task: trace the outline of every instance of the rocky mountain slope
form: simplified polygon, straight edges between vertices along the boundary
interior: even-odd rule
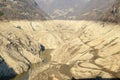
[[[106,11],[114,4],[115,0],[107,0],[109,1],[105,0],[35,0],[40,7],[41,8],[47,13],[48,13],[49,16],[51,16],[51,18],[56,19],[69,19],[67,20],[74,19],[72,20],[76,19],[74,20],[79,19],[77,20],[82,19],[98,19],[102,13],[104,13]]]
[[[67,20],[65,19],[70,20],[95,20],[96,21],[100,20],[105,21],[116,22],[120,22],[120,1],[118,0],[108,0],[110,1],[104,0],[69,0],[71,1],[67,0],[48,0],[50,1],[46,0],[35,0],[39,7],[41,7],[52,19],[63,20]],[[115,12],[117,13],[114,13]]]
[[[41,60],[40,58],[35,56],[35,54],[38,54],[39,50],[39,43],[34,41],[30,35],[18,28],[15,28],[14,25],[13,25],[8,22],[0,22],[1,26],[0,24],[0,66],[1,64],[0,69],[0,78],[4,78],[8,77],[12,75],[13,76],[17,74],[19,74],[23,72],[28,70],[30,67],[31,63],[35,63],[40,61]]]
[[[16,80],[69,80],[72,78],[78,79],[87,78],[94,78],[100,76],[98,77],[107,78],[120,78],[120,37],[119,33],[120,29],[120,24],[118,23],[102,22],[105,21],[113,21],[119,22],[119,0],[116,0],[116,4],[115,2],[112,8],[110,4],[110,6],[110,7],[104,14],[100,19],[104,21],[94,21],[87,20],[74,21],[70,20],[50,20],[42,21],[45,20],[47,15],[43,13],[38,6],[39,6],[38,2],[36,2],[33,0],[0,0],[0,14],[1,20],[7,18],[9,21],[6,20],[0,21],[0,80],[7,80],[11,79]],[[87,3],[93,4],[97,5],[96,0],[95,0],[91,3],[91,0],[81,0],[81,3]],[[92,8],[92,6],[88,9],[93,10],[94,5]],[[91,13],[87,14],[92,18]],[[51,5],[53,0],[49,0]],[[100,9],[104,8],[99,5]],[[103,0],[101,0],[101,3],[103,3]],[[105,2],[104,0],[105,4],[107,4],[106,0]],[[41,21],[37,20],[41,18]],[[112,0],[110,0],[110,3],[111,3]],[[83,9],[87,10],[87,8]],[[115,11],[118,10],[118,12]]]
[[[49,57],[47,57],[48,61],[50,59],[49,50],[53,50],[54,49],[62,42],[61,38],[58,37],[60,36],[56,36],[60,33],[56,33],[58,32],[54,31],[55,27],[54,23],[50,23],[48,26],[49,22],[37,21],[13,21],[5,22],[7,21],[3,21],[1,22],[0,23],[1,24],[0,27],[0,61],[0,79],[4,80],[4,79],[12,77],[18,74],[20,74],[27,71],[31,68],[32,64],[42,62],[42,57],[40,56],[41,50],[41,45],[44,46],[45,46],[46,51],[48,50],[47,54],[45,54]],[[51,26],[53,27],[48,27]]]
[[[101,20],[106,21],[119,23],[120,21],[120,1],[118,0],[115,1],[115,2],[110,9],[103,14],[102,13]]]
[[[0,17],[1,19],[5,19],[12,20],[10,19],[15,20],[21,20],[25,19],[30,20],[37,20],[35,19],[39,20],[37,19],[42,20],[46,20],[44,19],[48,18],[47,14],[39,8],[35,1],[33,0],[0,0]]]
[[[103,24],[102,22],[84,21],[43,21],[45,22],[39,21],[31,21],[33,22],[25,21],[12,21],[8,22],[1,22],[0,37],[0,47],[1,45],[0,52],[1,59],[0,66],[0,72],[4,74],[1,75],[1,77],[5,76],[4,79],[7,75],[7,77],[22,73],[27,70],[27,72],[24,76],[28,74],[29,74],[27,79],[26,78],[24,79],[34,80],[38,79],[39,80],[50,80],[50,79],[54,80],[58,79],[59,80],[65,80],[69,79],[73,77],[77,79],[82,78],[94,78],[98,76],[102,77],[103,78],[120,78],[119,70],[120,68],[119,56],[120,43],[119,45],[120,38],[119,34],[120,26],[119,24],[107,23]],[[39,45],[41,44],[45,46],[45,51],[43,51],[43,55],[39,56],[39,52],[40,50]],[[3,66],[7,66],[5,67],[3,69]],[[38,64],[33,64],[36,63]]]
[[[119,32],[120,28],[120,24],[107,23],[103,26],[102,22],[84,21],[54,21],[57,28],[57,30],[51,31],[56,33],[56,36],[60,38],[60,44],[53,48],[52,47],[48,49],[52,49],[52,52],[47,53],[48,55],[44,56],[44,61],[48,59],[46,58],[50,53],[51,57],[49,60],[50,61],[46,61],[40,64],[35,64],[33,68],[32,67],[28,73],[30,73],[28,79],[31,80],[35,79],[40,80],[67,80],[72,78],[73,76],[75,79],[90,78],[95,78],[98,76],[104,78],[120,78],[119,70],[120,68],[120,64],[119,60],[120,54],[119,56],[120,45],[119,43],[120,39]],[[48,38],[51,42],[54,40],[54,41],[58,40],[57,41],[59,40],[55,38],[55,39],[51,39],[51,37],[46,37],[46,41]],[[54,45],[51,43],[47,43],[47,45]],[[49,24],[53,24],[52,20],[51,22],[50,20]],[[45,42],[43,41],[42,41],[43,43]]]

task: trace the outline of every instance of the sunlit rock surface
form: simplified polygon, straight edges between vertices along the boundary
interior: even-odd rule
[[[57,9],[59,10],[49,9],[53,13],[46,13],[39,8],[39,4],[38,0],[0,0],[0,7],[1,5],[0,14],[0,80],[7,80],[15,77],[14,80],[68,80],[72,78],[78,79],[85,78],[94,78],[98,77],[105,78],[120,78],[120,34],[119,36],[120,30],[120,17],[119,13],[120,7],[120,0],[108,0],[110,1],[101,0],[99,3],[98,0],[81,0],[81,6],[80,4],[81,9],[75,7],[79,7],[74,5],[74,9],[69,7],[72,2],[76,2],[73,5],[77,3],[79,4],[77,0],[75,1],[71,0],[71,3],[69,0],[65,2],[70,4],[68,5],[65,4],[66,8],[63,6],[57,4],[55,8],[60,6],[65,9]],[[51,18],[47,15],[49,15],[54,19],[64,19],[62,20],[50,20]],[[54,0],[49,0],[48,5],[52,4]],[[61,4],[63,4],[65,0],[60,0]],[[48,0],[44,0],[45,3]],[[77,15],[76,17],[71,15]],[[114,3],[112,2],[117,1]]]
[[[32,21],[34,22],[26,21],[16,21],[4,22],[0,22],[0,54],[0,72],[3,72],[2,77],[5,76],[14,76],[15,74],[19,74],[28,71],[27,74],[29,74],[28,79],[29,80],[33,80],[40,79],[47,80],[51,79],[56,80],[56,79],[60,80],[64,80],[69,79],[73,77],[77,79],[82,78],[94,78],[98,76],[102,77],[103,78],[113,78],[120,77],[120,71],[119,73],[120,65],[120,37],[119,33],[120,29],[120,25],[119,24],[109,23],[98,22],[90,21],[71,21],[58,20],[54,21]],[[39,56],[40,46],[39,47],[40,44],[44,45],[46,50],[44,51],[42,56]],[[4,71],[3,66],[6,66],[5,69]]]

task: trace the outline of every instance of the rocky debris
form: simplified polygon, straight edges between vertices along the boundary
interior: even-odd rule
[[[9,77],[13,76],[17,74],[23,73],[24,71],[28,71],[29,67],[30,69],[31,64],[39,62],[41,62],[41,60],[37,54],[39,54],[40,48],[39,50],[40,43],[39,43],[31,38],[29,35],[30,34],[24,33],[24,31],[20,29],[20,30],[16,28],[12,25],[8,23],[1,22],[0,29],[1,27],[0,32],[0,57],[1,55],[0,60],[0,71],[2,74],[1,73],[0,78],[5,77]],[[3,69],[4,68],[6,69]]]
[[[40,64],[42,65],[37,64],[37,66],[35,65],[33,69],[31,69],[29,80],[41,80],[39,79],[48,80],[65,80],[75,78],[75,79],[88,78],[95,78],[99,76],[101,78],[120,78],[119,75],[120,77],[119,71],[120,67],[119,56],[120,58],[119,51],[119,44],[120,46],[119,42],[120,38],[119,33],[120,27],[119,29],[119,24],[107,23],[105,23],[105,26],[101,25],[101,22],[85,21],[80,21],[74,22],[74,21],[68,24],[64,24],[68,22],[66,21],[61,21],[57,22],[56,20],[56,24],[60,24],[64,26],[65,27],[56,27],[59,28],[58,34],[55,35],[60,38],[62,41],[62,43],[56,47],[54,47],[51,53],[50,52],[50,57],[46,57],[48,55],[44,55],[44,56],[47,60],[49,58],[49,60],[45,63]],[[46,45],[49,45],[54,46],[50,43]],[[62,36],[62,37],[59,35],[60,33]],[[50,38],[51,36],[50,37],[46,37],[46,38]],[[45,43],[44,40],[43,43]],[[74,28],[73,26],[74,24]],[[114,25],[114,29],[113,27]],[[72,29],[72,33],[71,31]]]
[[[119,0],[115,0],[114,4],[112,5],[110,9],[107,10],[109,11],[103,12],[105,13],[101,16],[101,20],[115,23],[119,23],[120,21],[120,1]]]
[[[34,0],[0,0],[0,8],[1,6],[0,11],[0,19],[3,20],[47,20],[45,19],[50,17],[49,16],[37,6]]]
[[[112,28],[114,27],[110,26],[113,24],[107,24],[105,28],[103,28],[99,23],[95,23],[93,25],[92,22],[88,23],[88,26],[84,26],[86,27],[80,29],[80,35],[78,32],[76,38],[71,41],[67,42],[63,44],[58,48],[50,55],[52,55],[52,59],[51,60],[57,63],[62,63],[70,65],[74,65],[73,66],[70,70],[72,74],[76,79],[83,78],[94,78],[98,76],[105,78],[120,78],[119,75],[119,69],[120,64],[118,56],[119,57],[120,57],[119,52],[120,47],[119,46],[119,42],[120,36],[116,33],[119,33],[119,25],[113,25],[117,27]],[[92,25],[89,25],[90,24]],[[72,36],[71,37],[72,39]]]
[[[44,23],[40,21],[32,22],[32,24],[36,24],[35,27],[35,31],[32,30],[29,21],[18,21],[20,22],[15,21],[11,21],[11,22],[4,23],[3,21],[0,26],[1,30],[0,35],[0,61],[2,65],[0,68],[2,68],[4,62],[6,64],[8,72],[12,67],[12,70],[16,73],[14,74],[19,74],[25,71],[29,71],[24,75],[29,75],[27,80],[41,80],[39,79],[48,80],[65,80],[73,78],[77,79],[82,78],[95,78],[99,76],[99,77],[104,78],[120,78],[119,70],[120,68],[120,59],[119,61],[120,54],[119,56],[120,50],[120,44],[119,43],[120,39],[119,30],[120,32],[119,24],[107,23],[105,23],[103,28],[102,22],[84,21],[54,21],[54,25],[52,21],[45,21]],[[40,44],[44,46],[45,50],[43,48],[42,56],[39,57],[39,54],[41,54],[40,49]],[[16,24],[17,25],[21,26],[22,29],[20,29],[16,28]],[[63,25],[59,28],[58,26],[59,24]],[[30,64],[31,66],[30,70],[29,68]],[[4,25],[5,27],[1,26]],[[48,27],[51,26],[52,24],[52,27]],[[42,57],[42,62],[41,60]]]

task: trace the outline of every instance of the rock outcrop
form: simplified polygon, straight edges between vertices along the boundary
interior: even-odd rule
[[[45,20],[49,18],[49,16],[42,10],[38,7],[37,3],[33,0],[0,0],[0,20]]]
[[[72,74],[76,79],[83,78],[94,78],[98,76],[100,76],[104,78],[120,78],[119,69],[120,64],[119,59],[119,48],[120,50],[119,43],[120,37],[118,33],[119,33],[119,25],[115,24],[109,24],[111,23],[105,24],[105,27],[99,23],[89,22],[79,22],[82,24],[86,24],[86,26],[80,27],[77,29],[80,30],[74,33],[76,34],[70,37],[74,39],[71,41],[67,41],[69,42],[64,43],[52,53],[51,52],[52,57],[52,61],[57,63],[62,64],[72,65],[72,68],[70,70]],[[75,26],[74,28],[76,28]]]
[[[10,74],[12,77],[13,75],[22,73],[25,71],[26,71],[31,67],[29,66],[33,63],[36,63],[41,61],[41,59],[37,56],[35,55],[39,54],[40,49],[39,47],[40,43],[39,43],[33,39],[32,38],[32,37],[21,29],[16,28],[16,27],[8,22],[0,22],[1,26],[0,24],[0,57],[1,55],[0,60],[0,71],[2,74],[1,73],[0,78],[2,75],[2,77],[7,75],[9,78]],[[14,72],[14,74],[11,72],[11,68]],[[6,75],[3,75],[4,74]]]
[[[119,9],[120,5],[119,0],[116,0],[116,2],[111,9],[107,11],[103,14],[99,15],[102,19],[102,20],[107,22],[87,21],[83,20],[79,21],[75,21],[55,20],[50,20],[44,21],[50,17],[46,14],[39,8],[37,3],[33,0],[0,0],[0,36],[0,80],[7,80],[12,78],[22,73],[26,72],[25,76],[29,77],[26,79],[22,76],[20,77],[22,80],[65,80],[73,78],[77,79],[86,78],[94,78],[100,76],[98,77],[107,78],[120,78],[120,37],[119,33],[120,29],[120,24],[114,23],[108,23],[111,22],[119,22],[120,17],[119,16]],[[90,15],[92,13],[88,13],[89,18],[96,15]],[[94,10],[96,14],[96,10],[92,8],[94,14]],[[84,15],[88,18],[87,16],[86,16],[86,10]],[[111,0],[110,4],[114,1],[112,0]],[[41,21],[37,20],[41,18]],[[44,47],[43,51],[42,47]]]
[[[101,16],[101,20],[106,21],[117,23],[119,23],[120,21],[120,1],[119,0],[115,0],[115,3],[111,6],[112,7],[107,10],[109,11],[103,12],[105,13]]]
[[[120,28],[119,27],[120,25],[118,24],[108,23],[89,21],[54,21],[55,23],[54,27],[50,28],[46,31],[54,32],[53,33],[55,32],[57,37],[59,37],[60,40],[56,39],[58,38],[52,38],[56,41],[59,42],[59,45],[50,48],[49,46],[47,49],[52,49],[52,53],[51,51],[46,54],[49,54],[45,56],[47,56],[50,54],[51,56],[47,62],[42,62],[44,63],[34,65],[33,69],[32,67],[29,74],[29,80],[34,80],[36,79],[41,80],[39,79],[48,80],[65,80],[69,79],[73,77],[76,79],[87,78],[95,78],[99,76],[99,77],[106,78],[120,78],[119,69],[120,69],[119,65],[120,67],[119,56],[120,58],[119,52],[120,46],[119,42],[120,38],[119,32]],[[51,36],[43,37],[52,41]],[[49,21],[49,26],[54,23],[51,21]],[[53,46],[52,43],[47,43],[47,45],[49,45]],[[47,41],[41,41],[44,43]],[[48,58],[44,58],[45,61]],[[47,29],[42,29],[43,31]],[[60,24],[62,25],[60,28]],[[51,30],[55,29],[54,30],[54,31]]]

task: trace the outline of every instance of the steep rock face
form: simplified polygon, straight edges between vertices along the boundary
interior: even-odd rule
[[[77,79],[82,78],[94,78],[98,76],[105,78],[114,78],[119,77],[120,62],[119,57],[120,57],[119,53],[120,47],[119,40],[120,42],[119,30],[120,30],[119,26],[120,26],[119,24],[107,23],[88,21],[62,21],[57,20],[59,21],[35,21],[31,22],[27,21],[19,21],[1,22],[0,28],[0,72],[4,73],[0,76],[0,77],[7,76],[14,76],[15,74],[19,74],[23,72],[28,70],[31,64],[41,62],[41,58],[38,56],[40,48],[39,47],[40,43],[44,45],[46,50],[43,54],[42,58],[43,62],[39,64],[34,65],[28,72],[29,74],[29,80],[43,79],[46,80],[53,79],[64,80],[69,79],[73,77]]]
[[[48,60],[45,61],[47,61],[51,59],[50,52],[54,49],[56,49],[59,45],[59,44],[63,43],[63,41],[60,36],[59,32],[57,32],[57,28],[55,23],[52,21],[11,21],[7,22],[2,21],[4,22],[0,22],[1,25],[0,26],[1,30],[0,28],[0,71],[2,74],[0,75],[0,79],[3,79],[12,77],[16,75],[16,74],[20,74],[24,72],[29,70],[32,66],[32,64],[37,63],[41,63],[43,57]],[[38,54],[41,53],[41,49],[40,45],[43,45],[45,47],[45,51],[43,56],[42,57]]]
[[[60,33],[57,27],[57,26],[56,22],[52,21],[48,21],[50,20],[46,21],[11,21],[9,22],[15,26],[19,26],[20,25],[23,30],[24,31],[28,33],[28,34],[32,36],[32,38],[36,40],[38,42],[44,45],[46,49],[56,49],[57,48],[59,44],[63,43],[63,40],[61,38],[62,35]]]
[[[0,18],[3,19],[12,20],[10,19],[15,20],[21,20],[25,19],[30,20],[37,20],[35,19],[40,20],[46,20],[47,16],[48,17],[46,13],[39,8],[38,9],[37,3],[32,0],[0,0],[0,8],[1,6],[0,11],[0,15],[1,13]]]
[[[118,0],[115,1],[115,2],[110,9],[103,14],[101,18],[103,21],[116,22],[116,23],[120,22],[120,1]]]
[[[1,76],[0,74],[0,78],[2,77],[9,76],[7,77],[12,76],[14,76],[12,75],[23,73],[25,71],[27,71],[32,63],[36,63],[41,61],[41,59],[37,56],[35,55],[39,54],[40,48],[39,49],[40,45],[40,44],[33,39],[32,38],[29,34],[26,33],[21,29],[14,27],[14,25],[13,25],[8,22],[0,22],[1,25],[0,26],[1,30],[0,28],[0,60],[1,58],[0,65],[1,65],[0,68],[0,72],[4,73]],[[13,70],[14,74],[12,72]],[[5,66],[7,67],[4,67]]]
[[[65,80],[69,79],[73,77],[77,79],[82,78],[94,78],[98,76],[105,78],[120,78],[120,58],[119,60],[120,54],[120,37],[119,33],[120,29],[120,24],[105,23],[101,22],[85,21],[62,21],[57,20],[59,21],[18,21],[0,22],[0,74],[0,79],[7,77],[7,78],[15,76],[17,74],[23,73],[24,71],[28,71],[29,75],[29,80],[33,80],[40,79],[47,80],[51,79],[56,80],[56,79],[61,80]],[[37,20],[39,15],[40,17],[41,15],[40,19],[44,19],[46,18],[41,18],[43,16],[41,12],[37,11],[39,10],[37,6],[38,6],[34,1],[30,0],[31,1],[25,0],[5,0],[7,1],[1,0],[1,2],[0,6],[2,6],[1,11],[3,11],[4,15],[3,16],[0,12],[1,17],[11,19],[33,19],[34,16]],[[119,12],[114,14],[113,11],[114,5],[109,12],[109,9],[108,12],[104,13],[103,17],[103,21],[104,19],[109,21],[109,19],[115,21],[119,22]],[[93,9],[94,5],[89,9],[94,11],[87,13],[86,15],[86,10],[83,15],[90,17],[92,17],[88,15],[95,12],[95,15],[93,14],[92,16],[97,16],[96,13],[96,9]],[[44,53],[43,51],[43,56],[38,56],[40,52],[40,43],[45,46],[46,51]],[[32,68],[30,68],[31,64],[35,63],[39,63],[37,62],[42,62],[41,64],[36,66]],[[115,8],[119,10],[119,1],[117,0],[115,4]],[[9,16],[7,11],[10,11],[10,16]],[[89,4],[94,4],[97,2],[94,0],[95,3],[91,3]],[[108,15],[105,13],[109,13]]]

